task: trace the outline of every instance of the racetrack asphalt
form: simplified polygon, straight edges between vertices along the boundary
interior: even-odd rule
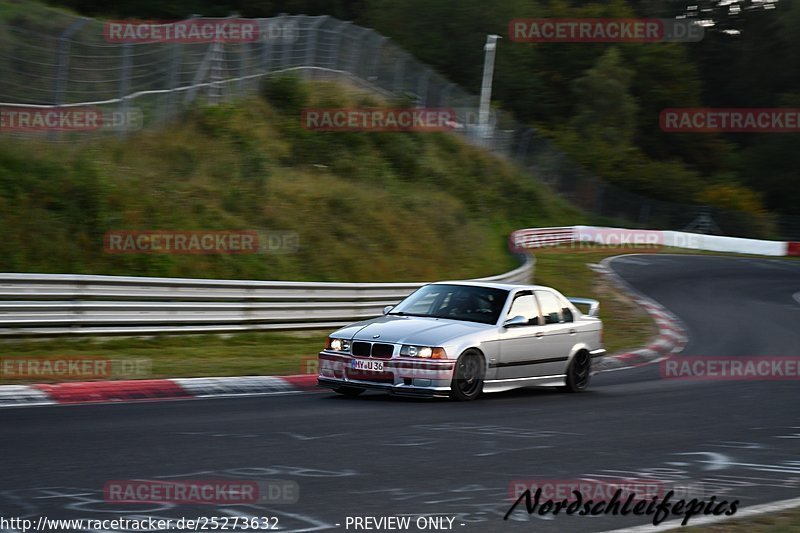
[[[657,365],[596,375],[587,393],[575,394],[533,389],[486,396],[471,403],[393,398],[372,392],[353,400],[325,392],[239,398],[4,409],[0,413],[2,472],[0,479],[0,517],[69,518],[275,516],[281,531],[368,531],[348,525],[348,517],[403,515],[412,517],[410,531],[419,531],[414,522],[420,516],[452,517],[452,530],[465,532],[542,531],[603,531],[649,523],[653,517],[527,515],[523,505],[503,521],[512,503],[508,486],[518,480],[637,479],[689,486],[719,500],[740,500],[739,508],[800,496],[800,421],[796,411],[800,395],[799,381],[690,381],[662,379]],[[615,258],[610,266],[635,288],[666,307],[681,319],[689,334],[685,356],[800,356],[800,302],[792,296],[800,291],[800,261],[703,256],[637,255]],[[300,488],[298,502],[236,505],[111,503],[103,501],[103,486],[111,480],[183,480],[247,479],[292,481]]]

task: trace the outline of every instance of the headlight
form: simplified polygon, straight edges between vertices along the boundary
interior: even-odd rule
[[[335,338],[328,338],[326,348],[333,351],[350,352],[350,342],[347,340]]]
[[[402,356],[436,359],[445,359],[447,358],[445,350],[440,347],[414,346],[413,345],[403,345],[399,354]]]

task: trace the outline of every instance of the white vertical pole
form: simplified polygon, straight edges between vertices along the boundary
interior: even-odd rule
[[[494,34],[489,34],[484,47],[485,57],[482,84],[480,98],[479,117],[479,134],[483,140],[487,140],[491,136],[488,125],[491,96],[493,74],[497,39],[502,38],[498,35]]]

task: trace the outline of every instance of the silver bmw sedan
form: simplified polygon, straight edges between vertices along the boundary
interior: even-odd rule
[[[556,386],[575,393],[587,389],[591,375],[593,360],[604,355],[602,327],[596,300],[566,297],[550,287],[482,282],[440,282],[423,286],[395,306],[388,306],[381,317],[355,323],[332,332],[319,356],[319,384],[344,395],[357,396],[369,388],[397,394],[423,396],[446,396],[458,400],[472,400],[484,392],[495,392],[530,386]],[[585,314],[575,304],[590,306]]]

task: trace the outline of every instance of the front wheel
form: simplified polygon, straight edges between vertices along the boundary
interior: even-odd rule
[[[356,397],[362,394],[366,389],[344,386],[336,388],[332,390],[337,393],[349,397]]]
[[[485,371],[483,357],[477,352],[473,350],[463,353],[456,362],[450,395],[451,399],[462,401],[466,401],[473,400],[479,396],[482,391]]]
[[[579,351],[573,358],[567,370],[566,377],[566,383],[564,390],[571,392],[580,392],[586,390],[590,381],[591,369],[591,358],[588,352],[584,351]]]

